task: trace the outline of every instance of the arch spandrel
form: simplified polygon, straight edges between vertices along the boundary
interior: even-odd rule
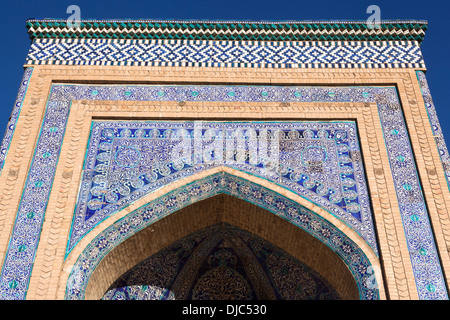
[[[82,180],[74,215],[74,220],[68,246],[68,252],[98,223],[140,198],[168,184],[201,171],[216,167],[225,166],[268,180],[309,200],[325,209],[360,234],[376,253],[378,252],[365,176],[355,123],[351,121],[298,122],[162,121],[94,121],[86,154]]]
[[[344,261],[358,285],[361,299],[377,299],[384,294],[382,287],[382,279],[374,272],[379,266],[379,261],[376,255],[367,243],[355,232],[326,211],[306,200],[268,181],[225,167],[211,170],[207,173],[203,172],[196,176],[187,178],[183,181],[174,182],[173,186],[154,194],[150,194],[133,204],[132,208],[127,208],[103,222],[90,234],[80,241],[75,250],[67,257],[66,264],[72,271],[61,285],[66,286],[66,299],[73,299],[84,298],[85,289],[88,284],[92,271],[109,252],[126,239],[163,218],[172,215],[184,207],[219,194],[226,194],[267,210],[319,240]],[[376,279],[380,286],[370,285],[370,279]],[[182,205],[176,201],[184,201]]]

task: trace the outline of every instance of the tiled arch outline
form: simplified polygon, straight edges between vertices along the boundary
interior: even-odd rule
[[[78,178],[81,174],[81,170],[73,168],[73,163],[82,161],[87,140],[87,136],[90,131],[91,120],[98,119],[131,119],[136,111],[144,112],[149,119],[160,119],[177,117],[181,113],[185,112],[189,114],[196,105],[192,103],[181,104],[173,102],[157,106],[149,102],[117,101],[105,101],[81,100],[73,103],[72,108],[77,110],[70,115],[70,128],[66,136],[70,140],[63,145],[63,153],[77,153],[78,161],[71,157],[66,159],[64,164],[59,165],[59,172],[57,176],[63,173],[62,179],[67,181],[57,185],[63,186],[70,182],[61,170],[64,168],[64,172],[74,169],[74,175]],[[264,104],[251,102],[243,105],[239,104],[247,110],[246,119],[249,120],[258,118],[262,109],[269,113],[275,110],[279,119],[283,121],[292,120],[292,113],[303,112],[314,115],[319,119],[326,122],[330,120],[342,119],[354,121],[356,120],[367,125],[373,126],[374,120],[379,118],[375,115],[377,105],[358,103],[339,103],[331,105],[327,103],[295,103],[280,110],[278,103]],[[128,209],[117,212],[98,225],[77,244],[74,249],[66,258],[62,268],[67,271],[67,268],[71,267],[86,244],[93,240],[99,231],[106,227],[116,219],[120,219],[121,212],[128,212],[137,207],[135,202]],[[200,108],[198,116],[208,118],[212,117],[208,109],[213,108],[216,114],[225,113],[225,118],[230,118],[229,112],[234,110],[236,103],[218,107],[212,103],[206,103]],[[74,145],[72,141],[80,136],[80,123],[84,123],[83,138]],[[57,209],[65,203],[62,198],[52,209]],[[322,115],[325,110],[335,115],[330,118]],[[367,246],[367,242],[359,238],[358,245]],[[60,280],[58,288],[65,286],[65,282]],[[59,289],[58,297],[64,297],[64,293]],[[374,261],[378,259],[371,248],[369,253],[375,256]],[[302,117],[293,116],[297,121],[301,121]],[[277,186],[286,192],[285,188],[278,186],[275,182],[272,186]],[[360,129],[365,132],[366,128],[361,125]],[[245,175],[244,171],[237,170],[236,171]],[[350,233],[356,231],[349,228]],[[38,281],[42,284],[43,277]],[[250,175],[250,180],[256,176]],[[381,293],[384,299],[384,292]],[[170,185],[178,183],[174,182]]]
[[[165,217],[187,206],[218,194],[224,193],[249,202],[266,210],[288,221],[313,236],[338,255],[349,268],[357,284],[361,300],[378,300],[383,289],[383,282],[376,270],[378,266],[378,259],[370,247],[360,237],[355,231],[347,227],[326,211],[289,191],[285,195],[278,192],[285,189],[277,186],[273,183],[228,167],[221,167],[205,171],[188,178],[167,185],[161,195],[156,196],[149,194],[139,200],[145,204],[129,213],[119,213],[120,217],[112,220],[104,228],[92,241],[82,241],[82,251],[72,268],[66,284],[65,299],[75,300],[84,298],[85,291],[91,276],[101,260],[116,246],[138,232]],[[261,195],[255,196],[243,191],[246,186]],[[177,195],[184,194],[188,197],[178,203]],[[202,188],[206,184],[210,189]],[[146,203],[146,198],[152,199]],[[273,198],[273,202],[266,200]]]
[[[436,288],[430,288],[433,289],[433,290],[431,290],[431,293],[433,293],[433,291],[435,292],[434,289]],[[446,296],[446,291],[444,294],[445,298]],[[422,292],[419,292],[419,296],[421,293]],[[426,291],[424,294],[427,295]],[[440,266],[436,266],[439,268],[440,268]],[[415,270],[418,271],[420,270]],[[419,291],[421,290],[420,288]]]

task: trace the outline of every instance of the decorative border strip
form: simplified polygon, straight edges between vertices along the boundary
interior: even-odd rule
[[[358,286],[361,300],[379,300],[378,286],[373,282],[373,272],[370,262],[359,247],[343,233],[331,224],[310,210],[287,198],[271,190],[246,180],[222,172],[194,182],[169,193],[132,212],[109,227],[94,239],[78,258],[69,276],[65,298],[72,300],[83,299],[88,281],[93,272],[104,256],[116,246],[137,232],[157,221],[186,206],[218,194],[223,193],[231,195],[265,209],[287,220],[318,239],[341,257],[352,273]]]
[[[183,101],[196,101],[311,102],[373,102],[377,104],[400,210],[418,293],[420,299],[448,299],[446,287],[422,191],[400,102],[395,88],[379,87],[294,87],[260,86],[253,87],[233,86],[209,86],[208,95],[199,95],[199,86],[137,86],[132,88],[140,88],[139,94],[133,94],[130,86],[83,86],[81,91],[82,95],[77,97],[77,86],[72,85],[53,86],[25,187],[3,267],[0,282],[0,298],[5,299],[21,299],[25,298],[35,254],[41,231],[45,211],[53,180],[72,99],[98,100]],[[171,95],[159,95],[163,88],[170,89]],[[229,96],[228,92],[236,93]]]
[[[1,144],[0,151],[0,173],[2,171],[7,153],[10,145],[15,128],[20,112],[28,87],[28,83],[31,77],[33,70],[32,66],[25,69],[19,90],[12,112],[7,125],[6,131]]]
[[[450,191],[450,156],[437,115],[434,103],[433,103],[429,87],[426,78],[425,73],[421,71],[417,71],[416,73],[419,83],[427,112],[433,132],[434,139],[436,143],[439,153],[441,161],[447,181],[448,187]]]
[[[426,68],[418,41],[358,42],[345,41],[307,42],[303,41],[294,42],[234,41],[139,40],[72,39],[64,40],[56,39],[46,40],[37,39],[31,46],[26,59],[26,65],[104,65],[137,66],[205,67],[228,67],[275,68]]]

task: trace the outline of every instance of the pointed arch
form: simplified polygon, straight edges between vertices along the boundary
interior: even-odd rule
[[[225,166],[200,172],[182,180],[170,184],[142,198],[101,223],[76,245],[65,261],[66,269],[70,272],[60,281],[65,290],[65,299],[98,298],[98,294],[85,296],[88,284],[99,263],[119,245],[134,235],[164,218],[191,205],[219,194],[227,194],[270,212],[305,232],[327,247],[340,258],[350,271],[358,287],[359,299],[373,299],[384,298],[383,283],[380,274],[374,271],[380,270],[380,263],[375,253],[359,234],[337,218],[313,203],[274,183]],[[118,266],[116,273],[127,271],[122,267]]]

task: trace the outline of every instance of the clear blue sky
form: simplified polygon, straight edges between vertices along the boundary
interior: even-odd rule
[[[183,19],[294,20],[366,20],[369,16],[366,12],[367,7],[373,3],[381,8],[381,18],[385,20],[408,19],[428,20],[429,27],[422,45],[422,50],[428,70],[427,76],[433,98],[448,146],[450,148],[450,107],[447,101],[450,91],[450,45],[449,28],[450,1],[444,0],[372,1],[288,0],[261,0],[257,1],[239,0],[153,0],[141,1],[127,0],[89,1],[73,0],[69,1],[17,0],[1,0],[0,5],[1,24],[3,29],[2,34],[0,92],[2,98],[0,108],[0,134],[2,138],[16,97],[23,71],[22,67],[30,44],[24,22],[29,18],[69,18],[66,10],[69,5],[79,5],[82,19],[129,19],[136,18]]]

